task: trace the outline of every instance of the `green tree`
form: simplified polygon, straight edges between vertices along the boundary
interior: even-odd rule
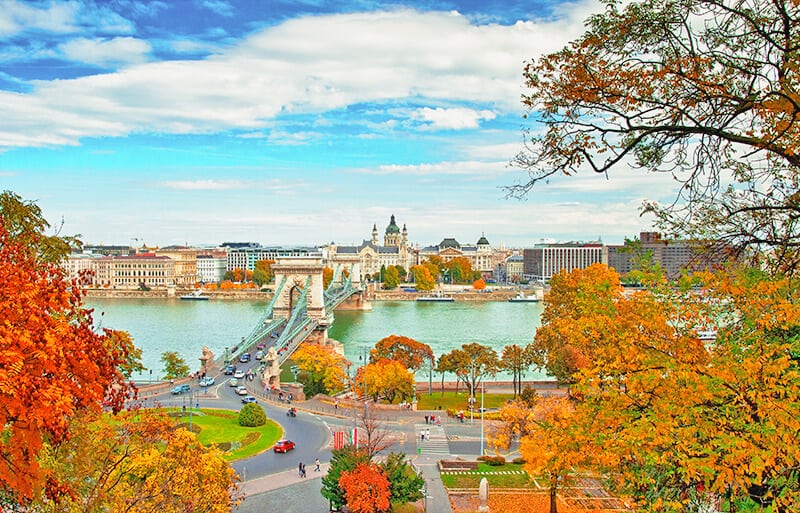
[[[397,270],[394,266],[390,266],[392,267],[387,268],[383,274],[383,288],[391,290],[398,286],[400,281],[399,276]]]
[[[6,190],[0,193],[0,215],[8,235],[33,254],[39,263],[57,263],[63,260],[71,251],[72,247],[79,248],[83,246],[77,235],[63,237],[59,235],[60,225],[54,235],[46,235],[46,231],[52,227],[42,215],[41,210],[35,202],[24,200],[14,192]]]
[[[369,462],[370,458],[366,452],[357,448],[353,445],[347,445],[339,449],[332,450],[329,470],[326,475],[322,478],[322,487],[321,492],[322,496],[329,500],[332,507],[339,511],[346,503],[344,491],[340,487],[339,483],[342,473],[352,471],[360,464],[364,464]]]
[[[736,249],[737,254],[762,261],[774,270],[795,272],[800,264],[797,184],[800,156],[800,75],[797,71],[800,12],[796,1],[734,0],[644,0],[628,2],[604,0],[605,10],[587,20],[588,31],[564,49],[526,64],[523,72],[529,92],[522,98],[532,117],[545,125],[527,134],[531,140],[513,162],[528,174],[523,182],[508,188],[511,195],[525,196],[536,183],[545,183],[556,175],[575,175],[590,171],[612,177],[616,169],[632,165],[643,171],[670,173],[680,184],[675,202],[645,204],[646,209],[656,214],[663,229],[698,240],[710,240]]]
[[[238,422],[240,426],[255,427],[266,425],[267,416],[262,406],[256,403],[246,403],[241,409],[238,416]]]
[[[389,480],[390,486],[390,500],[392,504],[400,505],[417,501],[423,498],[422,491],[425,484],[424,478],[410,466],[404,453],[390,452],[385,459],[380,465]]]
[[[479,385],[487,376],[495,374],[499,368],[499,361],[496,351],[489,347],[476,343],[462,344],[461,349],[455,349],[450,352],[443,362],[449,372],[454,372],[459,380],[463,381],[470,391],[472,398]],[[439,364],[442,365],[442,359]]]
[[[396,266],[392,266],[398,271],[398,276],[401,282],[405,281],[408,273],[404,267],[400,265],[394,265]]]
[[[163,369],[165,373],[164,379],[173,379],[187,376],[190,370],[184,359],[180,357],[178,353],[174,351],[167,351],[162,353],[161,360],[164,365]]]

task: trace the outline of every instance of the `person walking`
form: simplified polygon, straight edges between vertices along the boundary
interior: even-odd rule
[[[316,458],[315,461],[315,466],[314,470],[315,472],[320,471],[320,462],[319,458]]]
[[[304,463],[301,463],[301,477],[304,478],[306,477],[306,467]]]
[[[303,478],[304,466],[302,462],[299,462],[298,469],[298,473],[299,477]]]
[[[425,432],[425,438],[429,440],[430,440],[430,429],[426,429]]]

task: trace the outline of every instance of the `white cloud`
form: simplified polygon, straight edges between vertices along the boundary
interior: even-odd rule
[[[453,129],[457,130],[462,129],[478,128],[480,121],[494,119],[496,116],[494,112],[487,110],[478,111],[473,109],[465,108],[430,108],[427,107],[415,110],[412,114],[411,118],[426,123],[428,128],[433,129]]]
[[[420,101],[447,102],[455,108],[424,112],[432,126],[467,127],[490,115],[480,110],[490,108],[498,114],[519,111],[522,61],[559,48],[584,30],[573,18],[547,22],[519,22],[513,26],[475,25],[456,13],[400,11],[302,17],[262,30],[232,47],[205,59],[146,63],[127,67],[114,73],[63,80],[33,82],[34,90],[21,97],[0,92],[0,108],[4,113],[4,125],[0,132],[0,147],[77,143],[81,137],[125,135],[135,132],[164,133],[211,133],[233,129],[256,130],[264,128],[269,120],[286,113],[321,113],[359,103]],[[97,61],[110,58],[107,45],[76,42],[75,54]],[[143,58],[145,47],[134,45],[135,40],[123,39],[116,43],[127,59]],[[574,8],[586,17],[593,0]]]
[[[202,0],[198,2],[199,6],[207,9],[219,15],[228,17],[234,15],[234,10],[233,6],[229,3],[221,0]]]
[[[470,175],[484,177],[495,176],[502,173],[508,173],[507,162],[459,161],[461,162],[446,162],[430,163],[410,165],[383,165],[376,168],[365,168],[350,170],[353,172],[364,174],[383,175],[396,174],[418,176],[463,175]]]
[[[101,66],[120,65],[145,62],[151,49],[150,45],[146,41],[129,37],[120,37],[109,39],[93,39],[81,38],[71,40],[60,46],[66,58],[72,60]]]
[[[185,190],[225,190],[244,189],[249,186],[246,182],[235,180],[185,180],[183,181],[167,181],[159,183],[161,186],[174,189]]]
[[[75,32],[78,28],[75,21],[79,5],[74,2],[53,2],[45,8],[37,8],[26,3],[13,0],[0,0],[0,36],[12,35],[23,30],[39,30],[60,33]]]

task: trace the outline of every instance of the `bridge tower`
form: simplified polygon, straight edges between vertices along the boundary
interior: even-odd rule
[[[281,279],[286,276],[286,284],[281,291],[273,306],[273,318],[289,318],[298,298],[308,282],[308,278],[311,277],[310,288],[307,292],[307,316],[323,323],[327,317],[324,299],[323,278],[323,272],[324,266],[321,258],[300,256],[296,257],[281,257],[271,267],[274,274],[276,283],[280,283]]]

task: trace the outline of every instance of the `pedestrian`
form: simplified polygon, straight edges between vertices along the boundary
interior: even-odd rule
[[[425,434],[425,438],[429,440],[430,440],[430,429],[426,429]]]
[[[338,410],[339,403],[337,398],[334,403],[334,407],[335,411],[339,411]]]
[[[316,458],[315,461],[315,466],[314,470],[315,472],[320,471],[320,462],[319,458]]]
[[[298,473],[299,477],[303,478],[303,463],[301,462],[299,462],[298,469]]]
[[[301,477],[304,478],[306,477],[306,468],[304,463],[301,463]]]
[[[425,432],[423,428],[420,433],[420,438],[421,442],[424,442],[425,438]]]
[[[429,415],[425,415],[425,424],[428,424],[429,422]]]

